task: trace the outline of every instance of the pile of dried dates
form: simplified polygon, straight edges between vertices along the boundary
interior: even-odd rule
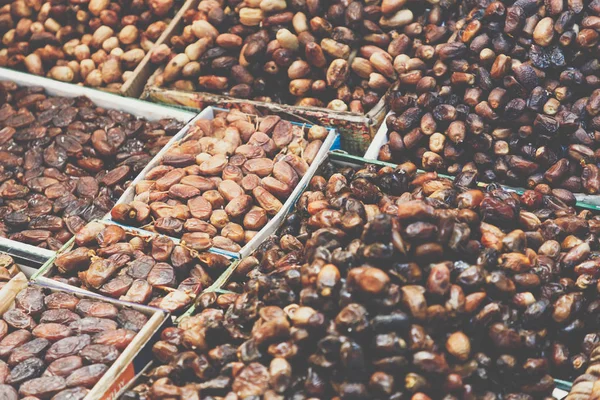
[[[197,120],[183,140],[169,149],[164,155],[161,164],[151,169],[136,186],[134,199],[128,203],[116,205],[111,212],[113,220],[165,234],[172,237],[181,237],[187,246],[199,251],[206,250],[211,247],[237,252],[247,243],[282,209],[283,205],[315,159],[328,134],[328,129],[317,126],[306,129],[275,116],[256,119],[236,110],[226,113],[218,113],[213,120]]]
[[[0,33],[2,37],[2,46],[0,50],[0,66],[27,71],[31,74],[45,76],[65,82],[77,83],[93,87],[101,87],[117,92],[122,89],[122,85],[135,77],[135,70],[167,28],[184,0],[168,0],[136,1],[91,0],[82,2],[54,1],[41,0],[34,2],[22,0],[13,0],[0,10]]]
[[[403,72],[395,68],[397,58],[420,47],[429,47],[444,42],[451,36],[460,12],[460,3],[455,0],[428,3],[399,0],[372,1],[322,0],[293,0],[224,1],[204,0],[185,11],[183,18],[185,25],[177,34],[151,51],[150,61],[165,68],[155,76],[154,85],[185,91],[211,92],[235,97],[307,107],[326,107],[330,110],[363,114],[371,110]]]
[[[0,321],[0,398],[10,400],[21,398],[33,399],[74,400],[83,399],[132,341],[149,319],[146,315],[138,311],[116,306],[111,303],[78,297],[65,291],[50,291],[37,286],[31,286],[20,291],[15,297],[15,307],[5,312]]]
[[[554,196],[528,191],[520,196],[490,184],[486,190],[477,189],[474,172],[460,174],[454,182],[430,173],[416,174],[416,165],[407,162],[395,169],[387,167],[354,168],[325,163],[276,236],[265,242],[252,256],[244,259],[223,294],[205,293],[199,298],[197,314],[182,319],[177,327],[165,329],[153,349],[158,365],[126,397],[140,399],[283,398],[402,399],[550,399],[555,378],[571,379],[586,370],[593,348],[600,342],[599,257],[600,218],[587,211],[578,212]]]
[[[51,97],[45,94],[43,87],[19,87],[13,82],[0,82],[0,236],[40,247],[57,250],[73,236],[88,221],[103,217],[112,207],[131,179],[137,175],[168,140],[185,125],[181,121],[166,119],[151,122],[117,110],[107,110],[96,106],[86,97],[73,98]]]
[[[405,72],[400,75],[401,89],[389,98],[390,107],[395,113],[387,119],[390,140],[379,151],[379,160],[399,162],[410,160],[426,170],[455,174],[469,170],[478,171],[481,180],[543,190],[557,189],[597,195],[600,191],[600,89],[598,47],[600,36],[600,2],[579,0],[464,2],[470,11],[457,27],[452,40],[429,49],[426,57],[399,56],[396,60]]]
[[[225,256],[207,252],[199,253],[183,245],[177,245],[168,237],[157,235],[151,237],[138,235],[134,232],[124,230],[120,226],[93,221],[88,224],[75,235],[76,247],[72,250],[59,254],[54,263],[54,267],[50,274],[52,278],[71,285],[81,287],[115,299],[153,306],[172,312],[181,310],[188,306],[202,289],[208,287],[226,269],[230,262]]]

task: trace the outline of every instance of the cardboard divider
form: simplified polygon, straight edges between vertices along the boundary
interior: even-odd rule
[[[331,128],[327,137],[324,141],[315,159],[305,175],[302,178],[283,205],[282,209],[274,216],[268,222],[252,240],[248,243],[238,252],[232,252],[212,247],[210,251],[236,258],[243,258],[251,253],[270,235],[277,230],[279,226],[283,223],[285,217],[297,199],[307,186],[315,173],[319,164],[325,159],[329,151],[336,141],[337,133]],[[143,180],[149,171],[161,163],[166,152],[175,145],[184,141],[190,128],[197,120],[206,119],[213,119],[216,111],[230,111],[211,107],[207,107],[191,121],[175,136],[168,143],[152,160],[132,182],[120,198],[116,204],[127,204],[134,200],[135,196],[135,188],[138,183]],[[116,223],[109,213],[105,216],[104,220]],[[151,232],[146,230],[142,227],[135,228],[142,232]],[[313,126],[308,124],[299,124],[307,129]],[[178,243],[179,239],[168,236]],[[125,225],[119,222],[118,225],[130,227],[130,225]],[[256,118],[256,116],[247,115],[250,118]]]
[[[138,117],[142,117],[151,120],[158,120],[164,118],[173,118],[183,122],[187,122],[193,118],[196,114],[191,112],[163,106],[143,100],[127,98],[104,91],[96,89],[58,81],[51,79],[37,76],[4,68],[0,68],[0,80],[7,80],[15,82],[20,86],[39,86],[43,87],[48,95],[64,97],[71,97],[86,96],[98,106],[109,109],[114,109],[130,113]]]
[[[71,97],[86,96],[98,106],[109,109],[115,109],[129,113],[133,115],[151,120],[157,120],[165,118],[173,118],[186,123],[194,117],[194,113],[163,106],[136,99],[129,99],[103,91],[72,84],[65,83],[12,70],[0,68],[0,80],[12,81],[22,87],[35,86],[42,86],[49,96]],[[10,255],[33,262],[42,264],[52,257],[55,253],[54,251],[0,237],[0,250]]]
[[[45,283],[36,282],[31,285],[44,288],[52,292],[65,292],[70,293],[80,298],[92,298],[113,304],[118,308],[130,308],[149,316],[148,321],[131,342],[86,396],[86,400],[110,400],[117,399],[121,389],[138,376],[151,360],[151,349],[153,344],[159,337],[162,328],[170,324],[169,314],[161,310],[141,305],[122,302],[114,299],[74,290],[70,287],[64,288]],[[0,315],[14,306],[14,299],[19,292],[29,285],[24,273],[20,273],[0,289]]]
[[[364,155],[364,159],[371,160],[369,161],[377,160],[380,148],[388,142],[388,130],[385,121],[389,115],[395,114],[391,111],[390,111],[379,128],[371,144]],[[590,195],[582,193],[574,193],[574,195],[577,200],[576,206],[581,208],[588,209],[595,211],[600,211],[600,195]],[[506,190],[522,194],[528,188],[514,187],[509,185],[499,184]],[[454,180],[454,176],[440,173],[437,174],[441,177],[443,177]],[[479,187],[484,188],[489,184],[482,182],[478,182]],[[387,165],[395,166],[398,164],[386,163]],[[420,172],[424,172],[423,170],[419,170]]]
[[[8,261],[5,257],[4,259],[3,256],[8,254],[0,252],[0,259],[1,257],[0,266],[6,268],[7,266],[12,278],[22,271],[28,279],[29,278],[36,273],[43,263],[35,262],[22,258],[14,256],[9,256],[13,264],[9,265],[2,262],[3,261]]]

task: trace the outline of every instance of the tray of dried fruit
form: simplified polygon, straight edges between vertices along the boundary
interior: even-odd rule
[[[116,399],[120,390],[148,365],[150,348],[164,324],[170,324],[168,313],[154,308],[129,304],[80,291],[29,283],[24,275],[20,273],[0,289],[0,311],[2,315],[0,323],[0,373],[2,377],[0,392],[3,398],[19,398],[30,396],[38,398],[71,399]]]
[[[221,110],[208,107],[175,137],[175,141],[161,150],[132,183],[111,211],[110,220],[126,226],[134,226],[181,239],[187,246],[198,251],[213,250],[239,259],[253,251],[262,241],[276,230],[336,140],[337,134],[332,129],[289,122],[277,116],[257,117],[234,110]]]
[[[109,211],[130,182],[152,158],[195,114],[133,99],[129,99],[95,90],[0,68],[0,95],[2,102],[0,109],[0,251],[34,262],[44,263],[88,221],[102,217]]]
[[[418,171],[412,162],[395,167],[334,153],[323,163],[279,231],[231,269],[219,289],[200,294],[195,306],[178,319],[178,326],[165,329],[153,348],[154,364],[126,393],[127,399],[154,398],[155,394],[168,393],[185,398],[199,392],[217,396],[302,396],[324,398],[355,396],[362,398],[389,397],[400,393],[440,398],[449,393],[459,395],[467,390],[478,396],[562,397],[569,381],[582,374],[592,362],[592,349],[597,345],[598,304],[594,274],[599,268],[597,235],[600,231],[600,215],[568,206],[551,196],[529,191],[520,195],[498,187],[481,189],[472,177],[460,176],[453,180]]]
[[[226,256],[208,251],[199,252],[180,241],[158,234],[125,227],[110,222],[92,221],[83,228],[52,258],[32,277],[34,281],[65,288],[74,287],[128,303],[143,304],[162,309],[176,314],[181,313],[193,304],[198,294],[213,284],[231,264],[232,260]]]

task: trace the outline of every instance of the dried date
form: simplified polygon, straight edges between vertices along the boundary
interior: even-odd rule
[[[6,384],[23,398],[84,398],[88,393],[135,338],[137,331],[142,330],[149,318],[140,312],[95,299],[86,298],[76,294],[30,285],[15,295],[15,307],[5,312],[2,321],[5,332],[0,342],[0,356],[4,361],[0,361],[0,385]],[[14,328],[15,322],[22,320],[22,314],[29,318],[27,328],[21,329]],[[10,389],[0,387],[4,392],[0,394],[10,397],[13,393]],[[31,315],[25,313],[24,309],[33,311]]]
[[[66,385],[69,387],[80,387],[91,388],[97,383],[108,368],[105,364],[93,364],[91,365],[85,366],[71,373],[66,379]]]
[[[97,344],[92,344],[87,346],[83,349],[79,353],[81,357],[91,364],[99,363],[102,364],[109,364],[113,363],[117,359],[119,355],[119,351],[116,347],[111,345]]]
[[[84,366],[82,357],[75,355],[69,356],[63,357],[49,364],[43,375],[58,376],[67,377],[74,371]]]
[[[38,358],[32,357],[23,361],[12,368],[10,373],[6,381],[7,384],[16,385],[22,384],[24,382],[38,377],[42,374],[44,367],[44,362]]]

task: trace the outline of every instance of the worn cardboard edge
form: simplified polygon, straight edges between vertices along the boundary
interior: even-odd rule
[[[338,134],[331,128],[327,137],[319,150],[315,159],[307,171],[286,201],[281,209],[259,232],[253,239],[239,251],[240,259],[252,254],[265,239],[276,231],[280,227],[300,196],[308,185],[319,167],[326,157]]]
[[[163,158],[165,153],[174,145],[184,138],[187,134],[189,130],[197,120],[206,119],[214,119],[214,112],[212,108],[208,107],[188,121],[182,129],[170,139],[168,143],[164,146],[161,149],[146,166],[134,179],[115,204],[114,206],[125,203],[130,203],[135,198],[135,188],[138,183],[144,179],[148,172],[158,165],[159,165]],[[105,216],[104,220],[113,222],[110,212]]]
[[[215,93],[196,91],[187,91],[164,88],[155,85],[156,77],[163,73],[164,67],[160,66],[152,75],[148,81],[141,98],[148,98],[153,99],[156,95],[161,94],[158,98],[163,98],[171,95],[175,98],[181,96],[189,98],[192,102],[190,106],[201,102],[208,101],[216,103],[245,104],[264,108],[276,113],[287,113],[294,117],[298,117],[297,113],[326,113],[330,115],[336,115],[343,119],[354,122],[362,122],[368,119],[368,113],[363,114],[359,114],[348,111],[337,111],[319,107],[297,106],[286,104],[264,102],[255,100],[243,99]],[[378,102],[374,109],[383,105]]]
[[[386,123],[382,123],[366,153],[365,152],[364,159],[371,161],[377,161],[380,148],[388,142],[388,131]],[[589,195],[582,193],[573,193],[577,201],[576,205],[577,207],[596,211],[600,211],[600,195]],[[508,191],[513,191],[521,194],[528,189],[521,187],[515,187],[508,185],[500,184],[501,187]],[[454,180],[454,176],[438,173],[439,176]],[[478,182],[478,186],[485,187],[489,184],[482,182]],[[393,115],[394,111],[390,111],[386,116],[385,121],[389,115]],[[398,164],[388,163],[391,166],[395,166]],[[422,170],[417,170],[420,172],[426,172]]]
[[[357,154],[363,154],[369,144],[377,129],[381,124],[386,112],[386,104],[383,98],[379,106],[373,112],[367,115],[350,114],[351,118],[339,115],[334,112],[308,110],[302,107],[288,106],[289,110],[283,110],[281,106],[268,103],[261,103],[253,104],[251,100],[246,101],[225,98],[202,92],[188,92],[169,90],[160,88],[146,89],[144,97],[162,104],[168,104],[183,109],[198,109],[208,105],[218,104],[233,107],[242,104],[252,104],[260,110],[265,110],[289,120],[301,119],[327,127],[336,129],[340,135],[340,139],[346,149]],[[211,96],[210,99],[201,96]]]
[[[386,107],[386,99],[388,94],[392,91],[396,90],[399,84],[395,83],[384,93],[379,101],[366,113],[360,114],[349,111],[342,111],[332,110],[325,107],[299,106],[287,104],[273,103],[238,98],[230,96],[207,92],[195,91],[187,91],[163,88],[155,85],[156,78],[164,71],[164,65],[155,70],[153,74],[149,77],[145,88],[141,98],[151,98],[159,93],[169,94],[173,94],[176,99],[180,94],[189,98],[196,98],[196,102],[207,101],[201,99],[207,99],[216,103],[247,104],[265,108],[277,113],[288,113],[292,116],[297,118],[299,113],[322,113],[337,116],[341,119],[353,122],[364,122],[369,123],[381,113]]]
[[[280,211],[274,216],[268,222],[251,241],[247,244],[238,252],[232,252],[212,247],[208,251],[239,259],[244,257],[253,252],[262,242],[267,237],[275,231],[281,224],[295,202],[297,197],[301,194],[312,178],[317,168],[316,165],[326,157],[331,148],[336,142],[338,135],[334,129],[329,129],[328,135],[324,141],[314,161],[291,194],[283,205]],[[205,119],[210,120],[214,119],[215,111],[220,111],[229,112],[230,110],[210,106],[206,108],[195,117],[162,148],[132,182],[119,199],[115,205],[122,204],[129,204],[135,197],[135,188],[138,183],[143,180],[149,171],[161,163],[166,152],[174,145],[184,140],[190,128],[194,125],[197,120]],[[151,234],[154,233],[141,227],[135,227],[114,221],[109,212],[102,220],[108,222],[115,223],[121,226],[134,229],[141,233],[146,232]],[[301,126],[307,129],[314,125],[308,124],[295,123],[295,125]],[[166,235],[162,235],[168,237],[176,243],[180,243],[181,239]],[[253,119],[257,116],[248,115]]]
[[[36,273],[42,264],[40,263],[32,262],[26,259],[20,258],[15,256],[11,256],[13,260],[14,264],[17,268],[17,272],[11,279],[20,273],[23,273],[28,280],[29,280],[32,275]]]
[[[106,392],[112,388],[110,382],[117,382],[130,381],[132,377],[122,377],[123,373],[129,368],[136,369],[133,365],[138,354],[147,348],[151,343],[151,339],[168,320],[168,313],[161,310],[141,305],[131,304],[117,300],[100,296],[90,296],[86,293],[72,290],[72,287],[65,288],[32,282],[32,284],[54,291],[62,291],[72,293],[79,297],[88,297],[100,299],[103,301],[111,303],[121,308],[125,307],[134,309],[150,317],[148,321],[118,358],[109,368],[100,380],[86,396],[86,400],[97,400],[101,399],[110,400],[115,399],[117,393],[110,394]],[[21,272],[11,279],[0,291],[0,314],[4,314],[9,309],[13,306],[16,295],[22,290],[27,287],[29,283],[25,275]]]
[[[559,388],[555,388],[552,393],[552,396],[558,400],[561,400],[565,398],[568,394],[568,392],[564,390]]]
[[[0,251],[14,257],[26,260],[30,262],[42,264],[55,255],[55,252],[51,250],[42,248],[24,243],[5,238],[0,238]]]
[[[203,92],[182,91],[155,86],[156,77],[163,71],[160,67],[149,79],[141,97],[150,99],[160,103],[169,104],[186,109],[200,109],[207,105],[226,104],[234,106],[240,104],[249,104],[261,109],[266,109],[272,112],[296,118],[301,117],[308,122],[319,121],[320,124],[336,128],[342,135],[345,141],[350,142],[351,147],[359,146],[363,153],[368,146],[363,135],[368,132],[369,140],[373,138],[387,112],[388,106],[386,100],[390,93],[398,89],[399,82],[392,84],[372,109],[363,114],[359,114],[346,111],[337,111],[319,107],[308,107],[285,104],[271,103],[240,99],[213,93]],[[355,132],[355,126],[362,126],[365,132]],[[324,119],[334,118],[333,124],[325,124]],[[344,122],[352,123],[352,126],[346,126]],[[359,144],[353,146],[352,141]]]
[[[96,384],[86,397],[86,400],[98,400],[105,398],[106,388],[113,391],[114,395],[107,395],[111,398],[121,391],[122,387],[115,387],[113,382],[118,382],[119,377],[142,349],[144,344],[148,342],[156,331],[161,327],[167,317],[159,312],[155,312],[144,326],[136,335],[130,344],[123,352],[115,362]]]
[[[152,356],[150,356],[150,361],[140,368],[139,371],[135,371],[135,376],[127,382],[122,385],[120,390],[115,397],[116,398],[121,399],[123,394],[132,389],[138,384],[139,380],[145,376],[146,372],[150,370],[154,365],[154,361]],[[150,354],[152,353],[152,349],[148,349]],[[161,331],[155,334],[159,334],[162,332],[162,328]]]
[[[368,148],[364,156],[365,159],[370,159],[377,160],[380,148],[387,143],[388,137],[387,135],[388,131],[387,126],[384,121],[387,120],[387,117],[396,114],[392,111],[388,112],[382,122],[382,123],[379,127]]]
[[[21,271],[0,289],[0,314],[3,314],[10,309],[13,303],[16,296],[20,291],[28,286],[28,281],[25,275]]]

